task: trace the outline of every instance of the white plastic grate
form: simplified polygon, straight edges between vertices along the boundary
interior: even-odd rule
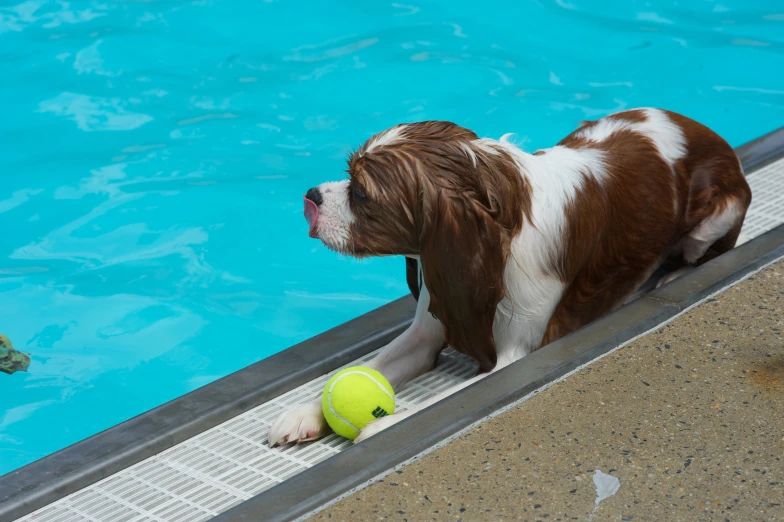
[[[758,236],[784,222],[784,160],[779,160],[752,173],[747,179],[752,191],[752,203],[748,211],[744,224],[744,232],[751,238]]]
[[[352,443],[334,435],[303,445],[269,449],[266,439],[267,429],[282,411],[317,397],[332,374],[321,377],[198,435],[188,440],[22,518],[18,522],[194,522],[211,518],[347,448]],[[784,158],[751,174],[748,179],[753,191],[753,201],[744,225],[744,233],[753,238],[784,222]],[[473,361],[451,350],[444,350],[436,369],[413,381],[396,395],[396,410],[404,411],[475,374],[476,366]],[[375,356],[375,352],[347,365],[361,364]]]
[[[317,397],[332,374],[321,377],[198,435],[188,440],[22,518],[18,522],[194,522],[211,518],[237,504],[305,470],[350,446],[350,442],[335,435],[308,444],[270,449],[265,438],[270,425],[282,411]],[[477,364],[448,348],[440,356],[436,369],[411,382],[396,395],[396,411],[405,411],[453,385],[476,374]],[[361,364],[376,356],[374,352],[346,366]]]

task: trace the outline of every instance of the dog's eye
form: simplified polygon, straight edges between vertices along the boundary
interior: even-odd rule
[[[368,198],[367,194],[364,188],[360,184],[356,183],[352,186],[352,191],[354,199],[358,201],[366,201]]]

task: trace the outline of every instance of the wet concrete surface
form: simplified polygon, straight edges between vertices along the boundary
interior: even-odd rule
[[[312,519],[360,521],[379,520],[625,520],[784,520],[784,262],[779,262],[683,315],[667,325],[596,362],[505,413],[477,427],[444,446],[315,515]],[[604,499],[597,503],[597,483]],[[615,478],[621,486],[612,495]]]

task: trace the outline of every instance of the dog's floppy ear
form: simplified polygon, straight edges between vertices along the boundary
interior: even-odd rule
[[[424,206],[423,211],[423,223],[420,240],[420,251],[424,281],[430,295],[429,311],[440,320],[444,327],[447,341],[454,349],[470,356],[478,361],[482,372],[490,371],[495,367],[497,359],[493,330],[496,307],[504,296],[505,235],[488,210],[470,194],[425,183],[423,187]]]

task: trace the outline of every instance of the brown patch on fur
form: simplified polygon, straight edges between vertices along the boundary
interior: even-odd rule
[[[484,372],[495,367],[496,357],[492,326],[497,305],[504,296],[503,276],[511,239],[522,230],[524,213],[530,212],[530,191],[525,187],[516,162],[500,148],[489,151],[475,144],[476,136],[473,132],[448,122],[425,122],[406,125],[398,139],[388,144],[369,147],[374,137],[349,159],[350,194],[358,182],[367,194],[366,200],[352,198],[351,208],[357,220],[351,231],[351,241],[357,253],[420,255],[424,281],[430,293],[430,312],[443,323],[447,340],[452,347],[476,359]],[[407,262],[407,277],[412,294],[418,297],[418,280],[414,291],[415,262]]]
[[[633,109],[617,113],[608,117],[620,120],[629,121],[635,123],[642,123],[648,120],[644,110],[640,109]]]
[[[549,323],[541,345],[547,344],[583,326],[620,306],[664,260],[673,247],[706,218],[725,208],[729,200],[736,199],[747,209],[751,195],[734,151],[723,139],[705,127],[682,116],[666,113],[683,131],[687,141],[687,156],[673,167],[661,157],[652,141],[633,131],[619,130],[599,144],[576,136],[576,132],[562,141],[561,145],[576,148],[595,148],[606,152],[608,176],[601,184],[587,176],[585,185],[566,212],[567,221],[565,243],[558,269],[559,276],[568,286]],[[740,219],[737,227],[713,245],[712,251],[717,255],[733,248],[742,224]],[[609,118],[644,122],[643,111],[628,111]]]

